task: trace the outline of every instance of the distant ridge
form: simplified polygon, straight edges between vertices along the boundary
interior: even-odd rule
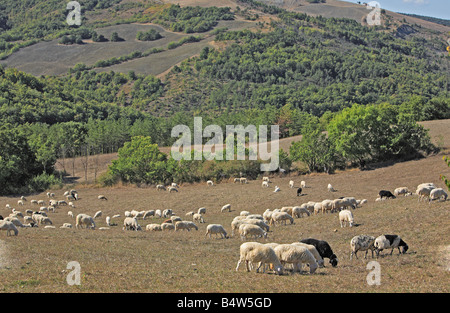
[[[423,16],[415,14],[410,14],[398,12],[398,13],[409,16],[421,19],[427,21],[446,26],[450,26],[450,20],[446,19],[436,18],[435,17]]]

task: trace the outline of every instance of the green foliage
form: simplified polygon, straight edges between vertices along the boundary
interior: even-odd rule
[[[444,182],[450,192],[450,181],[446,176],[442,175],[440,175],[440,179]],[[450,158],[448,156],[444,156],[443,159],[445,163],[446,163],[449,168],[450,166]]]
[[[150,137],[138,136],[132,138],[130,142],[125,143],[123,147],[118,150],[118,159],[113,161],[109,168],[112,176],[119,177],[122,181],[132,183],[144,183],[148,184],[162,182],[167,182],[170,178],[170,174],[167,168],[170,163],[167,159],[166,155],[160,152],[157,145],[153,144]]]
[[[138,32],[135,38],[141,41],[153,41],[162,38],[162,36],[159,32],[154,29],[150,29],[150,30],[145,32],[141,31]]]

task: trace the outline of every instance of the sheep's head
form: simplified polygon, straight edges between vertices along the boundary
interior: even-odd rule
[[[336,267],[338,263],[338,260],[336,255],[334,253],[330,258],[330,264],[334,267]]]
[[[274,270],[277,275],[282,275],[283,273],[283,267],[282,265],[278,265],[274,267]]]

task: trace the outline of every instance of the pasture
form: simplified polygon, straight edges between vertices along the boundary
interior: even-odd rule
[[[393,190],[397,187],[406,186],[413,191],[418,184],[431,181],[439,187],[444,187],[439,174],[450,176],[450,171],[439,154],[424,159],[398,163],[368,171],[350,170],[330,175],[324,174],[273,176],[269,188],[261,188],[261,178],[242,185],[228,181],[209,186],[205,183],[181,185],[178,193],[158,191],[154,187],[142,188],[131,186],[119,186],[106,188],[78,185],[74,186],[80,197],[73,208],[61,205],[56,212],[47,213],[56,229],[32,228],[19,228],[18,236],[6,236],[6,232],[0,232],[0,291],[5,292],[129,292],[236,293],[361,292],[450,292],[449,202],[418,202],[417,195],[375,202],[379,189]],[[335,198],[352,195],[358,199],[368,199],[368,203],[353,211],[356,225],[351,228],[340,228],[337,213],[320,214],[296,219],[294,225],[272,226],[266,239],[256,239],[260,242],[290,243],[308,237],[327,240],[340,262],[335,269],[325,260],[325,267],[317,270],[315,274],[288,273],[282,276],[266,273],[245,272],[244,266],[235,271],[239,255],[239,247],[243,241],[236,235],[229,239],[205,238],[206,225],[213,223],[222,224],[230,235],[230,221],[243,210],[261,214],[266,210]],[[196,223],[200,230],[156,232],[122,230],[124,212],[128,210],[172,209],[175,214],[187,220],[192,220],[184,214],[206,206],[205,223]],[[372,256],[365,260],[362,253],[358,254],[359,259],[350,260],[350,239],[359,234],[378,236],[382,234],[398,234],[409,246],[407,253],[399,256],[396,249],[391,257],[386,249],[378,260],[381,271],[381,285],[368,286],[366,279],[369,272],[366,267]],[[36,211],[40,208],[30,203],[32,199],[49,201],[45,193],[28,195],[24,206],[17,205],[18,197],[0,197],[0,214],[5,218],[12,211],[5,208],[6,203],[24,213],[27,208]],[[75,225],[75,220],[66,214],[70,209],[75,214],[86,213],[92,216],[100,209],[104,215],[96,220],[97,230],[58,228],[64,223]],[[441,140],[444,150],[448,153],[448,120],[427,123],[434,140]],[[81,285],[67,285],[66,278],[70,271],[66,267],[70,261],[77,261],[81,267]],[[120,218],[111,220],[118,226],[111,226],[109,230],[98,230],[106,225],[104,217],[120,214]],[[165,219],[152,217],[146,220],[138,219],[142,228],[151,223],[160,223]],[[303,179],[307,186],[299,198],[295,192]],[[63,193],[68,188],[53,191],[58,201],[64,199]],[[221,206],[228,203],[232,205],[232,212],[220,213]],[[337,191],[333,193],[326,191],[329,182]],[[97,199],[98,194],[104,194],[109,200],[103,201]],[[295,189],[288,186],[289,180],[295,180]],[[281,192],[273,192],[275,186],[280,186]]]

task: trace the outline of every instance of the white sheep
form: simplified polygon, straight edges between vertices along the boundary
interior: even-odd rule
[[[143,215],[143,219],[145,220],[146,218],[151,216],[155,216],[155,211],[153,210],[147,210]]]
[[[265,222],[269,223],[271,220],[271,216],[273,212],[273,211],[269,209],[265,209],[267,210],[263,213],[263,218]]]
[[[22,200],[18,200],[17,204],[23,206],[24,205],[24,201]]]
[[[73,224],[68,223],[64,223],[61,227],[60,225],[60,228],[67,229],[74,227],[71,225]]]
[[[212,180],[208,180],[207,183],[208,186],[213,186],[214,184]]]
[[[206,232],[205,236],[208,236],[208,234],[210,239],[211,237],[211,235],[214,234],[216,235],[216,239],[219,234],[223,240],[223,238],[227,239],[229,238],[224,228],[221,224],[209,224],[206,228]]]
[[[162,190],[166,190],[166,187],[164,185],[158,184],[156,187],[156,188],[158,191]]]
[[[335,192],[335,190],[331,184],[328,184],[327,189],[329,192]]]
[[[161,225],[152,223],[153,224],[150,224],[146,225],[146,230],[149,231],[162,231]]]
[[[306,182],[305,181],[301,181],[301,185],[300,183],[301,188],[306,188]]]
[[[294,188],[294,181],[292,180],[289,181],[289,186],[290,188]]]
[[[178,192],[178,189],[176,187],[170,186],[169,188],[168,186],[168,191],[169,193],[174,192]]]
[[[279,192],[281,189],[277,186],[275,186],[275,188],[273,192]]]
[[[99,195],[98,198],[100,200],[107,200],[106,196],[104,195]]]
[[[9,236],[11,235],[11,231],[14,232],[14,235],[17,236],[19,231],[18,230],[17,228],[12,222],[4,220],[0,220],[0,230],[5,230],[8,237]]]
[[[262,183],[262,187],[264,187],[268,188],[269,187],[269,183],[267,181],[263,181]]]
[[[365,254],[365,259],[367,258],[367,254],[370,249],[372,253],[372,259],[373,257],[373,251],[376,250],[374,243],[376,238],[372,236],[366,235],[359,235],[352,238],[350,244],[351,250],[350,259],[351,261],[354,254],[357,259],[357,252],[360,251],[366,251]]]
[[[248,211],[241,211],[240,214],[240,216],[246,216],[250,215],[250,212]]]
[[[96,225],[93,218],[90,216],[86,214],[81,213],[76,216],[76,229],[81,228],[84,226],[87,228],[95,229]]]
[[[269,183],[270,182],[270,178],[268,177],[263,177],[262,180],[268,182]]]
[[[178,188],[179,188],[179,185],[175,184],[177,183],[173,183],[172,182],[171,187]]]
[[[318,266],[317,262],[315,258],[311,252],[305,247],[300,245],[294,244],[280,244],[275,247],[274,251],[277,256],[282,264],[289,263],[293,264],[294,271],[300,271],[301,273],[302,264],[305,263],[309,264],[310,272],[311,274],[315,272]]]
[[[292,216],[293,212],[293,207],[291,206],[289,207],[282,207],[280,210],[280,212],[285,212]]]
[[[156,209],[158,210],[155,210],[155,216],[156,218],[160,218],[162,215],[162,213],[160,209]]]
[[[107,216],[105,220],[107,225],[107,226],[111,226],[111,217],[109,216]]]
[[[23,225],[17,217],[12,216],[8,216],[3,220],[11,222],[17,227],[23,227]]]
[[[430,199],[430,195],[432,190],[436,188],[435,187],[430,185],[424,186],[418,185],[421,186],[417,188],[416,193],[419,196],[418,201],[422,201],[421,200],[426,198]]]
[[[300,207],[298,206],[294,206],[292,210],[292,217],[296,218],[294,217],[301,218],[305,213],[308,216],[310,216],[310,212],[305,208]]]
[[[343,198],[344,199],[337,199],[333,200],[332,205],[332,210],[334,211],[338,211],[343,210],[349,208],[349,207],[354,209],[356,206],[357,205],[353,204],[351,200]]]
[[[225,212],[226,211],[231,212],[231,204],[227,204],[225,205],[221,208],[221,212]]]
[[[204,207],[202,207],[198,209],[197,213],[200,214],[206,214],[206,208]]]
[[[354,218],[352,212],[349,210],[343,210],[339,212],[339,219],[341,227],[341,228],[347,225],[347,223],[349,227],[353,227],[354,223]]]
[[[102,211],[97,211],[94,215],[93,219],[94,218],[95,219],[102,216]]]
[[[247,178],[242,177],[242,178],[239,179],[239,182],[242,184],[248,184]]]
[[[120,214],[116,214],[112,216],[113,219],[121,217],[120,216]]]
[[[405,196],[411,194],[412,194],[407,187],[399,187],[394,190],[394,195],[397,196],[403,195]]]
[[[259,226],[258,225],[243,223],[239,226],[239,232],[241,239],[242,240],[247,239],[247,236],[253,236],[256,238],[254,239],[262,237],[267,238],[267,232]]]
[[[198,227],[193,222],[189,221],[177,221],[175,224],[175,231],[182,230],[184,230],[185,229],[189,231],[193,228],[196,230],[198,230]]]
[[[68,211],[67,213],[69,217],[70,216],[71,218],[75,217],[73,215],[73,212],[72,211]]]
[[[282,223],[284,222],[284,225],[286,225],[286,221],[289,220],[290,222],[290,224],[294,224],[294,219],[292,216],[285,212],[273,212],[271,216],[271,220],[270,223],[272,225],[276,225],[277,222]]]
[[[447,200],[448,194],[443,190],[445,189],[440,188],[436,188],[432,190],[431,189],[430,196],[430,201],[434,200],[445,201]]]
[[[165,209],[162,213],[162,217],[167,218],[168,218],[174,214],[172,209]]]
[[[123,230],[133,230],[137,231],[142,230],[141,226],[139,225],[136,217],[126,217],[124,220],[123,226]]]
[[[270,228],[270,226],[263,221],[265,220],[251,218],[248,218],[241,220],[241,222],[247,224],[251,224],[256,225],[260,227],[267,232],[269,232]]]
[[[202,215],[198,213],[194,213],[192,217],[194,222],[205,223],[205,221]]]
[[[269,246],[260,243],[254,242],[247,242],[240,245],[240,257],[237,264],[236,271],[238,271],[240,265],[244,262],[246,263],[246,268],[249,273],[250,269],[249,264],[252,263],[260,263],[256,271],[257,273],[263,264],[272,264],[274,268],[276,274],[281,275],[283,272],[283,267],[273,248]]]
[[[174,230],[175,228],[175,226],[171,223],[163,223],[159,226],[161,226],[162,231],[170,230]]]

